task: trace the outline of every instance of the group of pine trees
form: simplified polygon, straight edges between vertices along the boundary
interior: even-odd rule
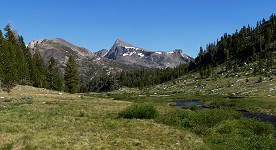
[[[111,76],[105,76],[97,77],[93,78],[89,84],[89,91],[103,92],[107,91],[111,91],[120,87],[124,86],[134,88],[132,87],[137,87],[141,89],[141,88],[148,87],[166,82],[177,78],[181,76],[186,73],[187,73],[187,69],[188,65],[186,64],[180,64],[179,66],[175,68],[157,69],[152,69],[142,68],[134,70],[123,70],[120,74]]]
[[[37,51],[32,55],[29,49],[25,45],[23,37],[18,35],[15,31],[14,32],[9,24],[5,28],[6,32],[4,36],[0,29],[0,75],[1,87],[8,92],[17,84],[24,85],[29,85],[37,87],[60,91],[64,90],[73,93],[77,92],[79,87],[79,77],[78,70],[75,59],[71,55],[68,61],[65,70],[64,80],[61,75],[59,69],[58,71],[56,60],[52,57],[46,64],[39,51]]]
[[[273,59],[273,52],[275,51],[276,43],[275,44],[276,36],[276,15],[272,14],[267,22],[265,19],[258,21],[256,27],[244,26],[238,31],[230,35],[230,34],[225,33],[220,39],[213,43],[208,44],[205,51],[201,46],[198,56],[194,59],[196,60],[189,65],[189,70],[201,70],[205,69],[209,66],[215,67],[221,64],[226,64],[226,70],[235,69],[236,65],[241,65],[245,63],[256,62],[264,62],[268,64],[272,65]]]

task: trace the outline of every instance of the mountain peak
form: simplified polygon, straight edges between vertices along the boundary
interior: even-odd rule
[[[122,40],[118,39],[117,39],[112,47],[106,54],[102,55],[104,53],[101,51],[97,52],[97,55],[103,57],[110,59],[115,60],[121,63],[129,65],[140,66],[151,68],[165,68],[169,67],[173,68],[177,66],[181,63],[188,63],[192,58],[182,53],[182,50],[178,49],[171,52],[150,51],[136,46],[134,46]]]
[[[116,40],[114,45],[118,46],[129,47],[134,47],[134,46],[122,40],[118,39]]]

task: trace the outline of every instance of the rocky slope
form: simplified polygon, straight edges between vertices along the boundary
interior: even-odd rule
[[[103,57],[110,51],[106,49],[103,49],[99,51],[94,53],[96,55],[100,57]]]
[[[59,38],[55,38],[53,39],[47,39],[35,40],[29,43],[28,47],[30,50],[32,54],[37,50],[40,52],[46,63],[47,62],[48,62],[51,57],[54,57],[57,62],[58,67],[62,73],[64,73],[64,69],[66,65],[66,63],[70,55],[73,55],[76,59],[79,67],[79,71],[81,76],[81,81],[84,83],[88,81],[95,76],[97,76],[105,74],[115,74],[119,72],[124,68],[125,68],[129,67],[108,59],[100,57],[94,54],[88,50],[84,48],[79,47]]]
[[[182,63],[189,63],[193,58],[189,57],[189,56],[182,53],[182,50],[175,50],[171,52],[153,51],[148,50],[134,46],[128,43],[121,40],[116,40],[113,46],[108,52],[107,54],[101,56],[103,57],[117,61],[124,64],[140,66],[151,68],[165,68],[169,67],[172,68],[177,66]],[[96,53],[98,54],[102,54],[103,52],[104,51],[100,51]]]

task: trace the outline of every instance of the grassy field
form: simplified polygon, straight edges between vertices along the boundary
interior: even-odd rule
[[[275,135],[275,128],[270,124],[260,122],[256,120],[244,118],[235,110],[240,109],[270,113],[275,113],[275,101],[273,95],[264,100],[265,96],[261,95],[256,96],[232,97],[228,95],[221,95],[203,94],[174,91],[164,91],[155,89],[166,85],[160,85],[155,88],[142,91],[135,89],[122,89],[114,92],[106,93],[96,93],[87,95],[81,94],[73,94],[63,93],[25,86],[17,86],[9,93],[1,92],[0,95],[0,149],[13,149],[17,150],[24,149],[202,149],[206,150],[219,149],[275,149],[276,144]],[[201,99],[206,105],[211,106],[216,109],[203,110],[192,107],[181,108],[173,106],[175,100],[182,100]],[[155,115],[147,114],[151,119],[135,119],[135,115],[143,117],[142,113],[148,109],[154,110]]]
[[[17,150],[24,149],[197,149],[205,145],[202,138],[198,135],[187,130],[159,123],[152,119],[128,119],[118,118],[118,113],[126,107],[131,105],[134,102],[122,101],[115,101],[108,98],[87,97],[83,95],[74,95],[35,88],[27,86],[17,86],[8,94],[2,91],[0,94],[0,127],[0,149],[13,149]],[[155,105],[158,111],[165,113],[169,111],[173,108],[161,105]]]

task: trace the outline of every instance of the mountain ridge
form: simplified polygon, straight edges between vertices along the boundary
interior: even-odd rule
[[[161,69],[166,68],[173,68],[177,66],[182,63],[188,63],[193,60],[193,58],[185,54],[184,55],[182,50],[177,49],[171,52],[156,51],[146,50],[146,49],[135,46],[124,41],[119,39],[117,39],[112,47],[109,51],[104,57],[110,59],[118,61],[118,62],[130,65],[134,65],[151,68],[157,68]]]

